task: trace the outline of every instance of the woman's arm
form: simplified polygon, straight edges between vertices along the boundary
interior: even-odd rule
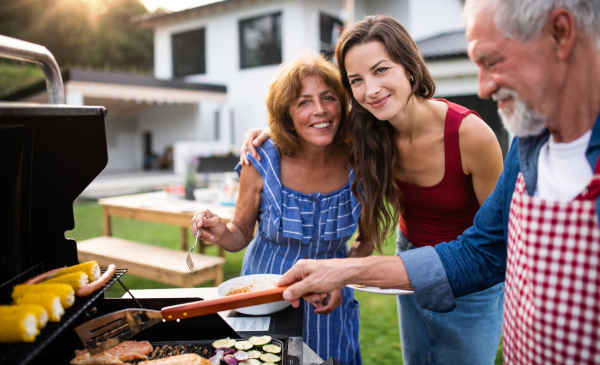
[[[226,225],[222,219],[210,211],[200,211],[194,216],[191,226],[192,232],[195,236],[199,229],[200,234],[198,238],[208,242],[216,242],[226,250],[232,252],[236,252],[246,247],[251,240],[254,234],[254,230],[260,207],[260,198],[263,186],[263,180],[259,173],[252,165],[242,167],[240,178],[240,192],[236,204],[234,216],[231,222]]]
[[[495,135],[491,128],[482,120],[472,113],[463,120],[459,129],[459,140],[461,157],[464,173],[472,175],[473,187],[479,203],[481,206],[485,200],[494,190],[497,181],[503,169],[503,161],[501,148]]]
[[[258,161],[260,161],[260,155],[255,151],[255,146],[260,146],[264,142],[271,137],[270,130],[269,128],[259,128],[257,129],[251,129],[246,132],[244,136],[244,141],[241,147],[240,154],[240,162],[242,166],[250,164],[246,156],[246,152],[248,152]]]

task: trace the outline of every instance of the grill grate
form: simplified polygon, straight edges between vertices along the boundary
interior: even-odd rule
[[[0,304],[10,304],[12,300],[11,296],[12,292],[14,286],[21,284],[30,279],[44,272],[42,263],[40,263],[25,271],[8,281],[0,285]]]
[[[117,269],[113,276],[101,289],[86,297],[77,297],[73,306],[67,309],[60,322],[48,322],[47,326],[41,330],[40,334],[33,343],[4,344],[0,345],[0,364],[19,364],[23,365],[27,364],[39,354],[49,344],[63,332],[68,330],[72,331],[74,321],[88,309],[94,301],[103,296],[104,291],[110,287],[114,282],[128,271],[124,268],[122,269]],[[25,275],[30,269],[2,286],[3,292],[9,291],[8,298],[14,286],[27,280],[30,274],[32,278],[37,275],[32,273]],[[106,271],[103,268],[102,272]]]

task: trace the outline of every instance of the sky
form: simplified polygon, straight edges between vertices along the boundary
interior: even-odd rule
[[[149,12],[154,12],[158,8],[162,8],[166,10],[173,11],[177,11],[195,7],[223,0],[140,0],[145,5]]]

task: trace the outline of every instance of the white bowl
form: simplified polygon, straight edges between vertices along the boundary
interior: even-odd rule
[[[252,286],[252,291],[262,290],[274,287],[282,275],[270,274],[258,274],[254,275],[250,275],[234,278],[224,282],[217,287],[217,292],[220,297],[225,297],[228,292],[232,289],[240,289],[247,286]],[[249,315],[263,315],[275,313],[287,307],[290,303],[284,300],[276,302],[257,305],[236,309],[237,312]]]

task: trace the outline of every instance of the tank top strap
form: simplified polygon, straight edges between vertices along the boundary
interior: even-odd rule
[[[447,172],[455,170],[460,176],[467,176],[462,169],[462,162],[460,154],[459,135],[459,129],[462,122],[465,117],[470,114],[474,114],[481,118],[479,114],[460,105],[448,101],[444,99],[433,99],[445,102],[448,106],[448,110],[446,114],[444,136],[445,160],[445,171]]]

